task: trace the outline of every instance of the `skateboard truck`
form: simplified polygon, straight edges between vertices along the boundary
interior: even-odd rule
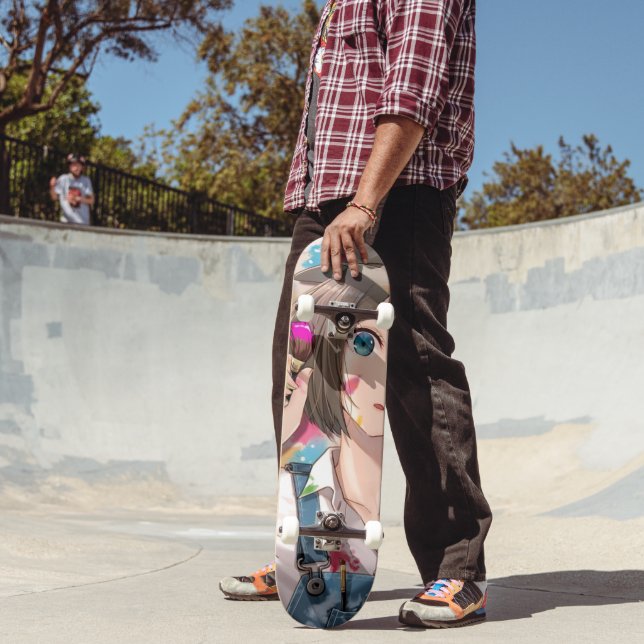
[[[321,529],[331,532],[337,532],[344,524],[344,515],[341,513],[326,513],[319,511],[315,514],[320,522],[319,525]],[[319,537],[314,537],[314,549],[321,551],[339,551],[341,548],[341,539],[337,538],[337,535],[333,534],[331,538]],[[361,530],[355,530],[356,533],[361,533]]]
[[[335,327],[329,332],[329,336],[344,339],[351,336],[352,329],[358,321],[366,319],[375,319],[377,328],[385,330],[390,329],[394,321],[394,310],[392,304],[388,302],[380,302],[375,310],[371,309],[357,309],[353,303],[334,301],[327,305],[316,304],[314,298],[311,294],[303,294],[298,297],[296,308],[296,316],[299,321],[310,322],[316,313],[325,316]]]
[[[374,550],[378,550],[382,542],[384,536],[381,523],[377,521],[367,521],[363,530],[346,526],[343,514],[338,512],[327,512],[317,511],[318,524],[310,526],[300,526],[298,518],[291,516],[284,517],[282,526],[278,529],[282,542],[286,544],[296,543],[299,537],[314,537],[314,549],[324,551],[340,551],[342,539],[359,539],[364,541],[365,545]]]

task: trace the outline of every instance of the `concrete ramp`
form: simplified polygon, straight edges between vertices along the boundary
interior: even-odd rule
[[[0,217],[0,506],[18,508],[40,503],[86,507],[197,506],[229,512],[273,512],[275,451],[269,403],[271,335],[288,240],[188,237],[81,228]],[[505,512],[562,517],[600,516],[621,520],[641,517],[644,511],[644,205],[540,224],[455,235],[449,323],[471,382],[485,490],[498,516]],[[384,516],[391,522],[400,521],[404,483],[390,439],[385,463]]]
[[[497,513],[507,508],[515,512],[547,512],[557,516],[602,516],[617,519],[639,518],[644,512],[644,399],[644,207],[624,208],[552,222],[460,235],[455,243],[450,323],[457,340],[458,355],[466,364],[471,382],[485,484]]]

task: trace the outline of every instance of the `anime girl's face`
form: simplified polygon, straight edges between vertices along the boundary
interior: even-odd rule
[[[342,405],[349,416],[366,434],[373,436],[381,436],[383,432],[384,403],[385,395],[387,341],[384,334],[376,327],[375,320],[363,320],[356,326],[353,338],[346,341],[344,352],[346,371],[343,377]]]
[[[332,440],[360,428],[370,436],[382,436],[386,366],[386,334],[377,328],[374,320],[359,320],[351,338],[344,339],[328,335],[330,320],[323,311],[315,313],[308,329],[300,329],[292,317],[290,351],[292,365],[300,364],[302,371],[312,370],[307,381],[301,384],[291,368],[292,382],[287,380],[287,403],[285,411],[289,414],[296,401],[301,400],[304,386],[306,390],[304,412],[310,421]],[[379,257],[373,252],[369,262],[362,265],[360,277],[353,278],[347,270],[342,280],[336,282],[321,272],[319,262],[320,242],[313,242],[301,255],[294,275],[293,302],[303,292],[313,296],[317,306],[336,306],[340,304],[375,310],[379,302],[388,300],[389,286],[386,272]]]

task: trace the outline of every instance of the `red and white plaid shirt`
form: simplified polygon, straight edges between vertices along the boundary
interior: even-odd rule
[[[473,158],[474,130],[475,0],[328,0],[322,12],[321,20],[313,41],[305,95],[307,99],[285,193],[284,210],[295,211],[305,206],[311,210],[318,210],[318,203],[354,195],[372,149],[377,118],[383,115],[405,116],[423,125],[426,131],[418,147],[394,185],[425,184],[444,189],[460,182],[459,189],[464,187],[464,178]],[[305,205],[304,192],[307,170],[307,144],[305,132],[312,68],[322,26],[333,1],[337,6],[328,34],[317,106],[313,185]]]

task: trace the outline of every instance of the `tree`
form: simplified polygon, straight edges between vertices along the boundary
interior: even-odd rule
[[[93,163],[100,164],[122,172],[132,174],[150,179],[156,179],[157,167],[151,158],[143,159],[132,148],[132,142],[123,137],[102,136],[95,140],[91,148],[90,158]]]
[[[285,182],[301,118],[305,82],[309,63],[311,36],[319,22],[320,14],[315,0],[303,0],[301,11],[293,15],[282,7],[261,6],[258,17],[247,20],[239,34],[212,31],[200,47],[200,57],[207,62],[210,74],[205,83],[205,90],[190,103],[172,130],[160,133],[164,138],[165,162],[169,169],[169,178],[185,189],[197,190],[221,201],[233,203],[267,216],[280,217]]]
[[[642,193],[627,173],[630,164],[630,160],[618,161],[610,145],[602,149],[595,135],[583,135],[581,145],[571,147],[561,136],[558,143],[560,158],[555,164],[551,154],[545,154],[542,145],[531,149],[520,149],[512,143],[510,152],[506,152],[503,160],[493,164],[493,179],[483,184],[482,190],[474,193],[470,200],[464,200],[464,214],[460,220],[469,228],[479,228],[510,225],[580,214],[641,201]]]
[[[167,32],[178,38],[193,36],[213,38],[220,30],[211,20],[211,12],[229,7],[232,0],[147,0],[143,2],[92,0],[31,0],[3,0],[3,5],[10,5],[0,19],[0,99],[3,103],[0,113],[0,134],[4,132],[9,123],[50,110],[78,75],[89,75],[100,52],[129,60],[140,58],[154,61],[156,54],[150,35],[156,32]],[[26,79],[12,101],[5,100],[5,94],[11,86],[12,80],[21,75]]]
[[[74,150],[87,155],[98,136],[99,126],[97,117],[100,107],[92,98],[83,78],[73,77],[60,94],[56,103],[51,109],[8,123],[6,129],[8,135],[37,145],[46,146],[64,151]],[[17,101],[26,81],[26,74],[22,73],[13,76],[10,80],[5,92],[0,97],[0,110]]]

